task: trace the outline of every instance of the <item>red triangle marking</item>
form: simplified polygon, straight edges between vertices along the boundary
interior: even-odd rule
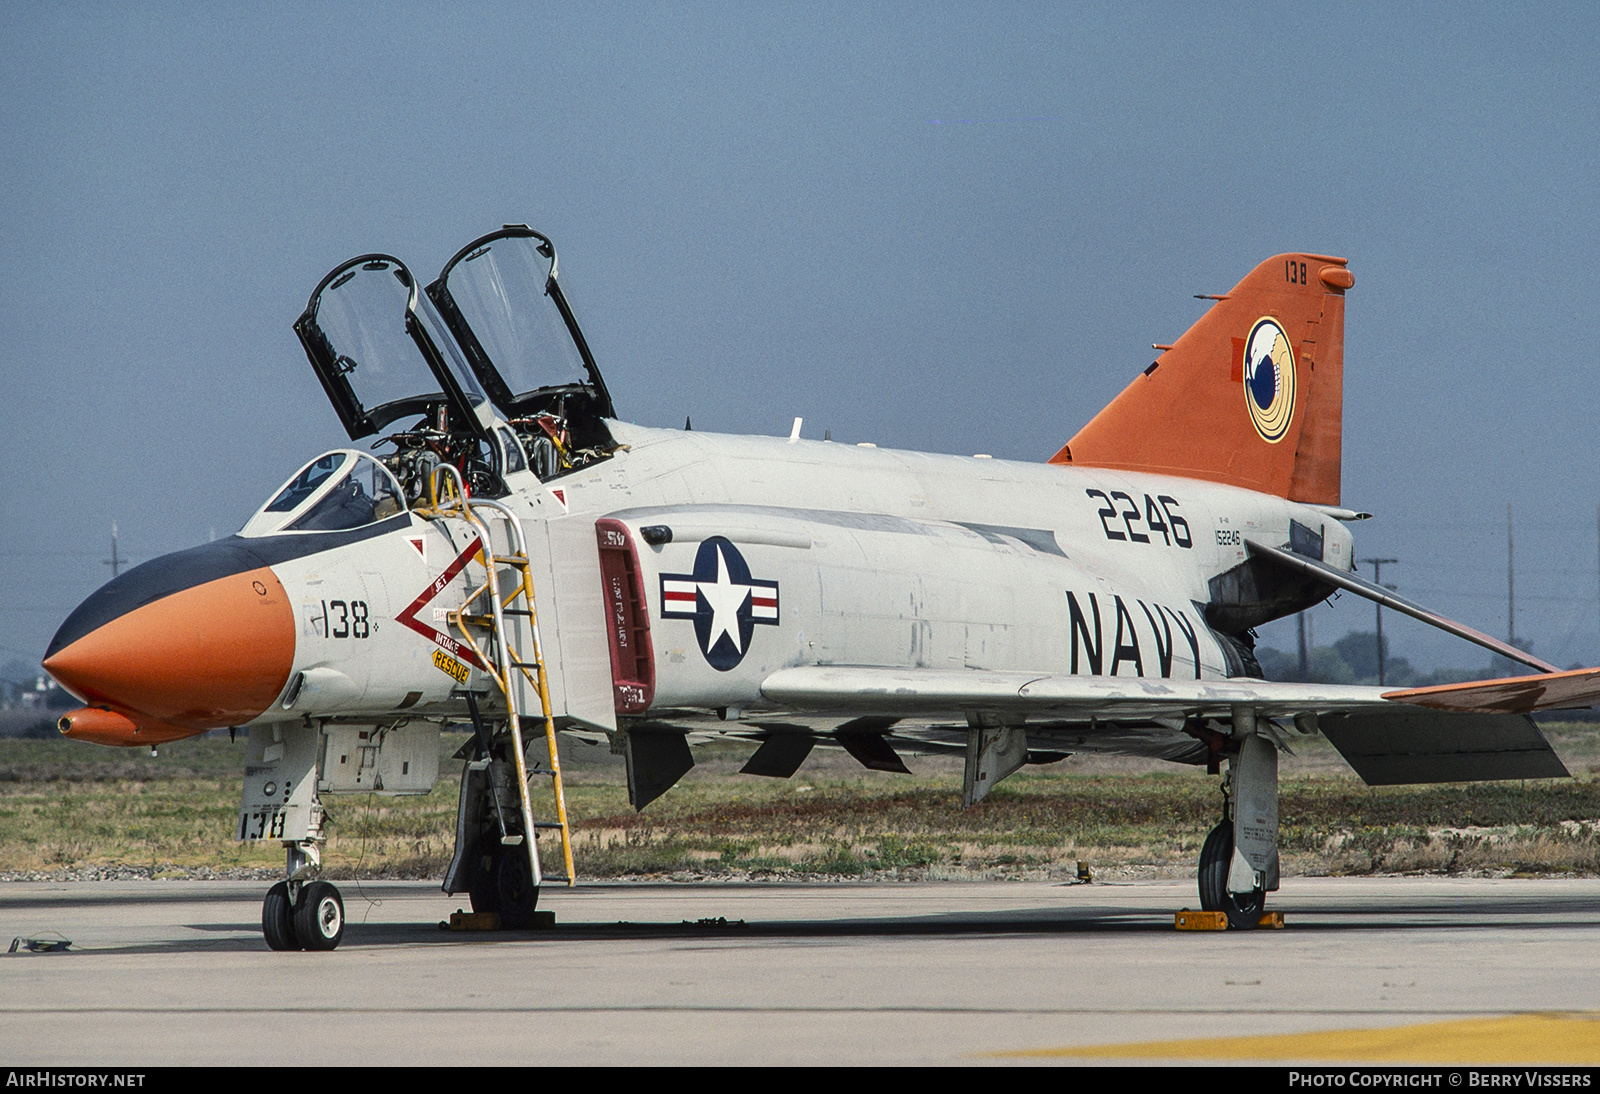
[[[396,621],[435,643],[448,652],[486,671],[488,667],[480,657],[450,635],[440,631],[416,618],[417,614],[439,594],[465,567],[469,560],[481,551],[481,540],[477,536],[440,576],[433,580],[413,602],[396,617]]]

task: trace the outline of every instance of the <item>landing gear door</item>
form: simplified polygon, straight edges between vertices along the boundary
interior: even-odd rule
[[[550,685],[552,713],[562,729],[564,719],[572,728],[613,732],[616,728],[615,703],[598,545],[592,523],[564,518],[524,521],[535,589],[541,639]],[[538,710],[536,697],[530,710]]]

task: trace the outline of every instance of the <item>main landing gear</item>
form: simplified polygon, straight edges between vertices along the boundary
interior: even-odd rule
[[[523,929],[533,926],[539,888],[534,882],[527,849],[517,844],[500,844],[491,837],[485,837],[486,852],[481,857],[469,888],[470,903],[474,912],[490,912],[499,914],[501,926],[512,929]]]
[[[341,895],[335,885],[321,880],[307,881],[299,879],[313,863],[313,858],[300,848],[291,845],[289,852],[289,879],[275,884],[268,891],[264,900],[262,914],[262,931],[269,948],[276,951],[296,950],[331,951],[342,941],[345,921],[344,908]]]
[[[1238,751],[1229,758],[1229,774],[1224,786],[1224,818],[1210,831],[1202,847],[1198,873],[1199,893],[1202,910],[1225,912],[1230,929],[1254,929],[1265,915],[1265,893],[1279,888],[1279,858],[1276,842],[1278,823],[1277,746],[1256,732],[1253,712],[1236,710],[1234,720]]]
[[[1228,890],[1227,883],[1234,850],[1233,819],[1226,816],[1208,835],[1201,850],[1198,880],[1202,910],[1226,912],[1230,929],[1252,929],[1258,925],[1265,908],[1265,887],[1255,887],[1246,892],[1235,893]]]

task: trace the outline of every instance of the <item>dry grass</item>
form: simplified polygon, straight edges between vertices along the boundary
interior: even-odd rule
[[[662,876],[959,878],[1072,876],[1083,859],[1101,876],[1188,876],[1219,807],[1218,779],[1193,770],[1130,760],[1082,758],[1017,774],[971,811],[959,809],[959,761],[912,760],[920,774],[900,777],[863,772],[846,757],[818,753],[793,780],[765,780],[736,774],[749,747],[710,749],[684,782],[641,814],[628,808],[620,766],[596,752],[575,750],[567,762],[578,871],[584,877]],[[1287,874],[1374,873],[1600,874],[1600,759],[1587,726],[1550,734],[1579,778],[1555,782],[1368,788],[1320,741],[1297,741],[1282,770],[1281,840]],[[61,876],[128,869],[143,875],[275,874],[282,869],[282,848],[233,842],[243,747],[223,737],[166,745],[158,758],[61,741],[0,741],[0,874]],[[428,795],[408,798],[332,797],[325,865],[333,877],[440,877],[450,856],[458,783],[449,776]]]

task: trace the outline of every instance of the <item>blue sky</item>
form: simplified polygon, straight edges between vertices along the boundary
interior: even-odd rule
[[[785,433],[797,414],[811,433],[900,447],[1044,460],[1202,312],[1194,293],[1224,291],[1263,258],[1296,248],[1348,256],[1357,279],[1346,313],[1345,502],[1378,515],[1356,531],[1360,553],[1402,559],[1384,578],[1439,610],[1495,633],[1505,633],[1505,505],[1517,514],[1517,631],[1556,662],[1600,662],[1600,599],[1594,325],[1600,185],[1600,9],[1592,5],[1030,5],[8,4],[0,11],[0,376],[0,449],[10,476],[0,509],[0,657],[36,658],[65,614],[106,577],[111,521],[136,561],[230,532],[304,460],[345,440],[289,328],[323,272],[356,253],[387,250],[429,277],[465,241],[504,222],[528,222],[557,240],[565,282],[624,418],[731,432]],[[1425,665],[1479,662],[1471,648],[1394,620],[1393,650]],[[1346,599],[1316,614],[1319,642],[1370,625],[1371,611]]]

